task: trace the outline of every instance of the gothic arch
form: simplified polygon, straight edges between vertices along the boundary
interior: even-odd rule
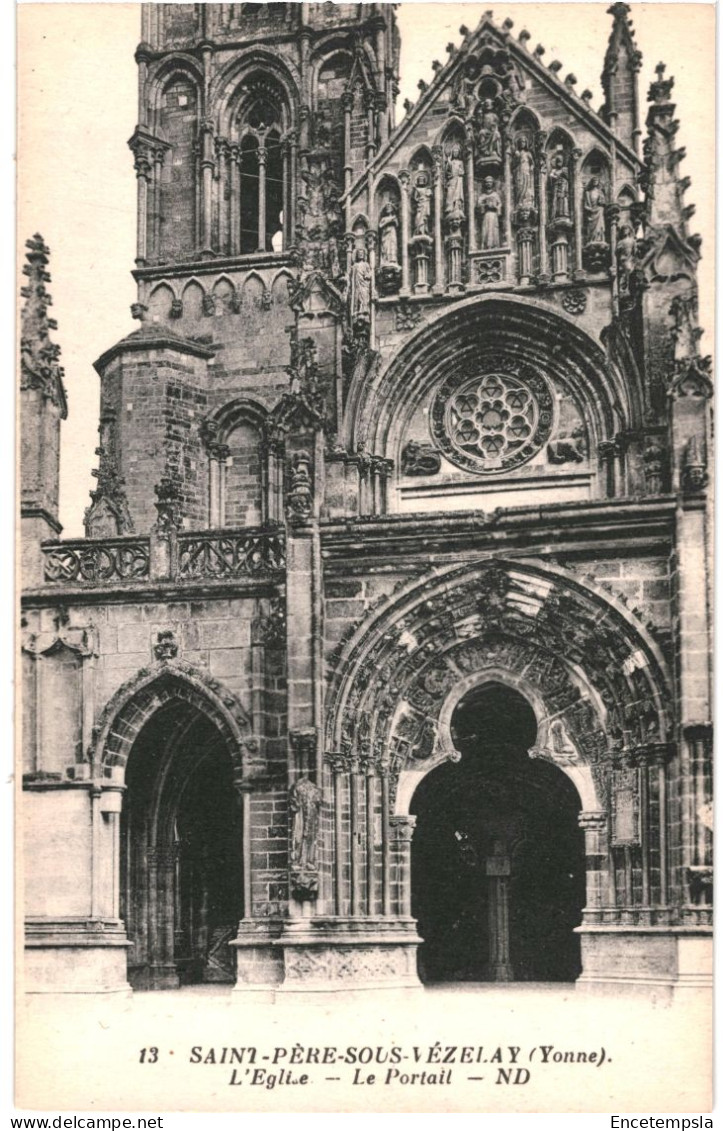
[[[617,429],[638,426],[642,418],[643,392],[633,373],[624,381],[600,345],[568,315],[540,300],[498,294],[471,297],[431,318],[406,343],[370,383],[365,373],[351,383],[345,416],[345,438],[352,451],[363,436],[370,449],[391,459],[407,421],[429,389],[450,371],[450,359],[477,358],[481,349],[514,354],[516,359],[552,377],[579,404],[595,442],[611,437]],[[622,421],[616,419],[615,408],[621,405]]]
[[[129,755],[136,739],[145,725],[163,704],[175,699],[191,704],[214,723],[224,740],[237,777],[242,778],[244,774],[244,748],[248,737],[249,717],[233,693],[201,670],[182,662],[161,661],[146,669],[142,669],[120,687],[105,706],[93,732],[93,742],[89,755],[90,762],[105,777],[124,776]]]
[[[283,129],[289,129],[296,119],[300,84],[298,73],[289,61],[261,48],[253,47],[236,55],[219,73],[212,83],[209,94],[209,105],[221,136],[230,138],[233,131],[233,125],[243,93],[242,89],[244,82],[256,73],[268,75],[277,83],[284,97],[287,118]]]
[[[412,582],[373,613],[339,649],[327,699],[327,748],[367,756],[386,764],[401,786],[401,774],[428,770],[453,753],[441,730],[461,687],[484,680],[491,671],[508,676],[538,702],[540,733],[536,756],[578,770],[577,790],[603,810],[608,801],[612,768],[653,746],[664,746],[670,740],[668,710],[671,697],[667,668],[659,647],[643,626],[614,598],[584,584],[561,567],[539,562],[488,559],[439,569],[421,581]]]
[[[178,76],[191,81],[196,88],[199,113],[203,110],[203,73],[196,59],[189,55],[183,54],[175,54],[162,61],[150,75],[148,81],[148,106],[155,120],[158,114],[162,97],[171,82]]]

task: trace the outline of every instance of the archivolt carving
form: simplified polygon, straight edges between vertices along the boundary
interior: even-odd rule
[[[660,649],[628,615],[599,594],[584,588],[561,568],[527,563],[489,561],[452,568],[411,587],[358,631],[346,646],[329,690],[327,748],[353,750],[358,743],[355,720],[366,719],[365,743],[389,763],[393,776],[407,767],[426,772],[444,758],[457,755],[449,729],[451,704],[459,700],[461,692],[496,673],[499,680],[520,687],[534,705],[538,721],[537,755],[569,768],[586,767],[594,782],[599,804],[606,805],[611,764],[648,743],[668,739],[666,680]]]

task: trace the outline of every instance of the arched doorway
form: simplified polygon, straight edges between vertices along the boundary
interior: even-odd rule
[[[128,960],[128,980],[135,989],[172,988],[182,984],[235,981],[233,951],[229,946],[243,913],[242,833],[241,811],[233,785],[233,768],[225,740],[213,721],[195,704],[171,697],[152,715],[139,732],[128,759],[121,845],[121,912],[131,944]]]
[[[579,924],[585,899],[584,838],[576,820],[581,807],[577,791],[565,774],[555,766],[529,757],[527,750],[536,743],[537,723],[531,706],[519,692],[497,682],[474,688],[457,705],[452,720],[453,739],[462,759],[438,766],[423,779],[414,795],[410,811],[418,817],[412,845],[412,909],[424,942],[418,955],[422,981],[573,981],[580,972],[580,948],[573,928]]]

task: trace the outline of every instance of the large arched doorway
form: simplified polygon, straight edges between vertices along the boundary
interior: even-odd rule
[[[580,972],[580,949],[574,927],[579,924],[585,899],[584,838],[576,820],[581,807],[576,789],[560,769],[542,760],[531,760],[527,752],[535,744],[537,725],[533,709],[520,693],[497,682],[471,690],[459,703],[452,718],[452,733],[462,759],[437,766],[417,787],[410,810],[418,817],[412,847],[412,909],[424,942],[418,955],[422,981],[573,981]]]
[[[122,831],[121,878],[121,912],[131,944],[128,961],[128,978],[134,989],[169,988],[184,984],[234,981],[233,951],[228,944],[236,936],[238,923],[243,913],[242,840],[241,811],[233,785],[233,768],[224,737],[210,718],[194,704],[172,697],[153,714],[138,734],[128,760]]]

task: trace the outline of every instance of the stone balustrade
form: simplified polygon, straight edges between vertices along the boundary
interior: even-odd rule
[[[186,582],[210,579],[252,579],[268,577],[285,569],[285,543],[282,531],[262,528],[189,532],[172,531],[148,535],[45,542],[42,546],[44,583],[52,585],[106,586],[111,584],[163,580]]]

